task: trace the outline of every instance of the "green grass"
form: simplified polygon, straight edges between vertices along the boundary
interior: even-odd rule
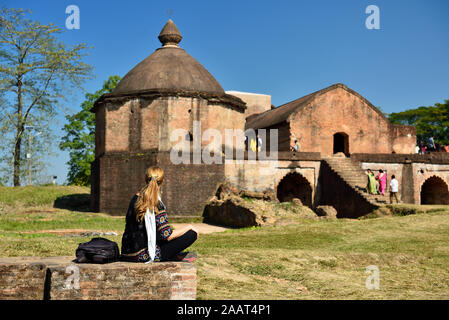
[[[87,187],[69,186],[38,186],[10,187],[0,186],[0,203],[4,206],[26,206],[24,207],[33,206],[42,206],[53,205],[54,201],[59,198],[65,196],[77,194],[89,194],[91,189]]]
[[[80,229],[95,230],[106,229],[110,230],[121,231],[124,227],[122,219],[114,218],[105,214],[80,212],[77,212],[65,210],[58,210],[35,212],[33,211],[29,213],[26,211],[19,213],[14,213],[2,214],[0,217],[0,230],[13,232],[51,230],[58,229]]]
[[[199,280],[198,289],[200,298],[209,299],[386,299],[449,299],[449,276],[447,269],[449,262],[449,208],[443,211],[419,215],[399,216],[362,220],[310,221],[286,227],[263,227],[256,230],[249,230],[204,235],[192,246],[199,254],[198,266]],[[380,290],[369,290],[365,287],[366,269],[370,265],[376,265],[380,270]]]
[[[201,235],[191,248],[198,253],[198,287],[197,298],[202,299],[449,299],[449,206],[424,206],[400,205],[390,208],[390,215],[368,219],[313,220],[305,219],[287,226],[270,226],[228,230],[224,232]],[[20,202],[20,197],[10,196],[21,209],[3,211],[0,215],[0,256],[40,256],[73,255],[79,243],[88,241],[91,237],[68,236],[63,233],[55,234],[50,230],[79,229],[102,231],[116,231],[118,236],[104,236],[120,244],[124,226],[124,217],[118,218],[99,213],[83,212],[53,208],[51,199],[46,200],[47,205],[37,208],[27,207]],[[370,290],[366,288],[366,266],[376,265],[380,271],[380,290]]]
[[[366,215],[358,218],[361,219],[365,219],[382,217],[387,216],[404,216],[412,214],[417,214],[437,212],[443,212],[448,210],[448,206],[444,205],[425,205],[403,204],[395,204],[393,205],[387,205],[376,210]]]

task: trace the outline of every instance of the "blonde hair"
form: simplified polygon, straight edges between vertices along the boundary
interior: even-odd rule
[[[137,221],[141,222],[147,210],[147,209],[154,210],[158,214],[158,209],[157,207],[159,199],[160,190],[160,186],[163,182],[164,178],[164,172],[162,168],[155,166],[147,168],[145,176],[145,181],[146,185],[141,189],[134,207],[136,212],[136,217]]]

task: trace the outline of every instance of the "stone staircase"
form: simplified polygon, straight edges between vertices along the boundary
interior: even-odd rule
[[[349,158],[337,157],[328,157],[323,159],[328,165],[333,172],[337,175],[358,194],[371,204],[378,207],[387,204],[387,196],[379,195],[373,195],[366,192],[366,189],[368,178],[364,170],[360,167],[359,163],[354,161]]]

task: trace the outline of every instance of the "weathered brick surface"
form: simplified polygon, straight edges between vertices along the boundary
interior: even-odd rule
[[[163,168],[165,177],[162,187],[162,199],[167,205],[167,211],[169,215],[186,216],[201,215],[204,203],[212,196],[218,184],[224,181],[224,166],[219,164],[193,164],[193,155],[190,164],[173,164],[170,160],[170,154],[166,152],[148,152],[135,154],[125,153],[107,154],[99,158],[93,163],[92,167],[96,166],[97,172],[91,186],[92,198],[91,202],[92,210],[118,215],[125,215],[132,196],[144,186],[145,169],[152,165],[157,165]]]
[[[0,258],[0,299],[23,299],[82,300],[153,299],[195,299],[197,282],[195,264],[184,262],[168,262],[144,264],[119,262],[101,265],[97,264],[77,264],[72,262],[73,257],[58,257],[46,258],[19,257],[15,258]]]
[[[169,215],[184,216],[199,216],[203,214],[204,205],[209,198],[213,196],[216,189],[220,183],[225,181],[225,170],[223,165],[219,164],[183,164],[175,165],[170,162],[168,153],[160,153],[158,157],[158,163],[164,170],[166,184],[164,181],[162,197],[167,205],[167,211]]]
[[[45,264],[30,257],[23,257],[23,259],[6,259],[0,258],[0,300],[11,299],[33,300],[38,299],[43,299],[44,295],[44,288],[46,272]]]
[[[389,163],[367,162],[362,162],[361,165],[362,169],[371,169],[377,177],[378,173],[378,170],[382,169],[387,175],[387,189],[386,191],[388,196],[389,186],[392,174],[393,176],[394,174],[399,184],[399,200],[403,201],[408,198],[406,194],[407,190],[404,186],[407,187],[408,182],[411,177],[408,175],[403,176],[404,164],[400,163]]]
[[[181,129],[194,134],[194,121],[201,121],[201,138],[205,131],[211,128],[219,131],[224,139],[226,129],[244,129],[244,111],[199,97],[168,97],[149,99],[136,97],[122,101],[112,101],[99,105],[96,110],[97,127],[96,132],[96,159],[92,165],[91,202],[92,210],[124,215],[131,198],[144,184],[144,176],[146,168],[153,165],[159,165],[164,169],[166,182],[163,187],[163,200],[170,204],[169,209],[174,215],[202,215],[203,203],[213,194],[217,185],[224,180],[224,166],[217,164],[210,165],[193,163],[177,165],[170,160],[169,151],[179,142],[171,140],[174,130]],[[207,146],[213,141],[193,141],[203,147]],[[225,140],[212,142],[220,147]],[[200,193],[185,192],[186,190],[195,190]],[[239,147],[243,147],[243,141]]]
[[[408,126],[394,126],[389,123],[388,119],[384,117],[380,111],[374,109],[364,98],[340,85],[317,96],[296,112],[292,113],[289,124],[291,133],[291,145],[293,145],[295,137],[299,139],[302,151],[313,152],[320,152],[324,155],[333,155],[333,136],[337,133],[345,133],[349,140],[349,153],[384,153],[391,154],[393,151],[397,153],[414,153],[416,141],[416,129]]]
[[[306,180],[308,185],[304,190],[304,196],[308,198],[307,204],[318,203],[319,197],[316,193],[321,160],[316,161],[284,160],[272,161],[266,161],[253,162],[245,161],[239,162],[233,161],[228,161],[225,165],[225,169],[226,181],[232,186],[244,190],[259,192],[271,191],[277,194],[279,184],[290,174],[295,173],[301,176]],[[296,198],[302,198],[299,194]],[[308,189],[312,191],[310,195]]]
[[[105,152],[129,151],[129,143],[133,136],[137,134],[135,131],[137,129],[133,126],[130,126],[131,118],[136,116],[131,114],[131,112],[136,112],[138,101],[139,100],[135,99],[126,102],[126,103],[118,108],[116,105],[107,105],[105,115]]]
[[[116,102],[110,102],[100,105],[96,110],[96,121],[97,125],[96,132],[96,155],[99,156],[103,153],[128,151],[129,152],[144,152],[150,150],[169,151],[179,141],[172,141],[172,134],[175,130],[182,129],[193,134],[194,121],[201,121],[201,134],[203,138],[205,130],[212,129],[218,130],[224,138],[226,129],[244,129],[245,116],[244,112],[219,103],[213,104],[204,98],[181,97],[165,97],[152,100],[141,98],[136,98],[124,101],[121,105]],[[200,144],[204,146],[211,142],[204,139]],[[225,141],[218,141],[220,146]]]
[[[113,153],[106,154],[96,159],[92,166],[92,177],[91,192],[92,196],[91,200],[92,210],[114,214],[125,215],[130,201],[132,197],[144,184],[145,171],[148,166],[157,165],[157,154],[153,152],[134,154],[136,153]]]
[[[97,157],[105,152],[105,130],[106,118],[105,114],[106,112],[105,107],[106,106],[102,105],[97,109],[97,111],[95,115],[95,156]]]
[[[414,189],[414,203],[420,204],[422,195],[421,193],[424,183],[428,180],[433,177],[437,177],[442,180],[442,189],[438,189],[432,190],[435,194],[435,198],[439,198],[440,196],[445,195],[447,199],[440,199],[443,200],[436,203],[443,204],[448,204],[448,197],[447,195],[449,183],[449,164],[441,164],[417,163],[413,163],[413,180],[408,183],[413,183]]]

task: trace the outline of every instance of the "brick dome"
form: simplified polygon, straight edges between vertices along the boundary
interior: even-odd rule
[[[197,61],[183,49],[178,47],[178,43],[181,41],[182,37],[178,29],[170,18],[164,27],[158,37],[162,44],[162,47],[158,49],[128,72],[119,83],[113,92],[115,94],[127,93],[135,91],[154,89],[159,89],[182,90],[224,94],[224,90],[215,78]]]

